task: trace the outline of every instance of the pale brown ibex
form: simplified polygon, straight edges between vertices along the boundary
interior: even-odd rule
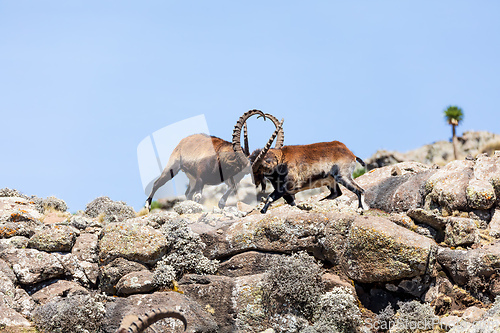
[[[234,151],[232,143],[214,136],[209,136],[205,134],[195,134],[182,139],[173,151],[162,173],[155,181],[145,206],[150,209],[153,196],[158,189],[171,179],[181,170],[186,174],[189,180],[189,184],[185,194],[187,199],[199,201],[204,185],[217,185],[225,181],[229,188],[223,195],[218,204],[219,208],[223,208],[229,195],[236,191],[236,185],[244,176],[243,170],[250,165],[249,156],[248,140],[246,130],[246,122],[248,118],[254,115],[272,120],[278,128],[268,142],[267,149],[271,146],[273,140],[277,137],[276,148],[281,148],[283,141],[283,131],[276,118],[259,110],[246,111],[239,119],[234,128],[241,136],[241,128],[245,125],[245,148],[239,147],[238,153]]]

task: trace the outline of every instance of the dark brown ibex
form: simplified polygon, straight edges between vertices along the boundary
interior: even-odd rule
[[[183,314],[177,311],[170,310],[165,308],[160,308],[158,309],[153,309],[145,314],[140,316],[132,315],[125,316],[122,321],[120,326],[116,332],[117,333],[141,333],[151,325],[160,320],[166,318],[174,318],[178,319],[182,321],[184,325],[184,332],[187,328],[187,321]]]
[[[323,199],[334,199],[342,194],[339,183],[357,195],[360,209],[368,208],[364,202],[364,190],[352,180],[352,175],[357,161],[365,167],[364,162],[353,154],[344,144],[338,141],[333,141],[306,145],[285,146],[280,149],[269,149],[254,171],[254,178],[256,186],[265,178],[269,179],[275,189],[268,197],[260,213],[266,213],[271,203],[283,197],[288,204],[295,205],[294,196],[298,192],[309,189],[316,188],[326,185],[331,193]],[[254,160],[263,152],[257,149],[250,155],[250,161]],[[235,151],[239,151],[238,146],[233,144]]]
[[[150,209],[153,196],[158,189],[171,179],[181,170],[186,174],[189,180],[189,184],[185,194],[188,200],[199,201],[204,185],[217,185],[225,181],[229,188],[223,195],[218,204],[219,208],[223,208],[229,195],[236,190],[236,185],[244,176],[243,170],[250,165],[248,142],[246,130],[246,120],[253,115],[271,119],[278,128],[279,124],[277,119],[259,110],[250,110],[242,115],[235,126],[238,130],[239,135],[241,135],[241,129],[244,125],[245,143],[245,148],[240,147],[239,151],[235,152],[231,143],[217,137],[204,134],[195,134],[182,139],[173,151],[163,172],[155,181],[145,206]],[[276,148],[281,148],[283,141],[283,132],[280,126],[280,131],[276,130],[266,146],[268,150],[273,141],[278,135]]]

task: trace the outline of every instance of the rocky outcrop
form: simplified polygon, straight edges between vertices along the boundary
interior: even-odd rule
[[[327,193],[321,193],[298,201],[295,208],[277,201],[267,214],[260,214],[258,207],[241,204],[221,210],[189,202],[177,203],[176,212],[155,211],[143,216],[132,216],[124,203],[114,204],[111,200],[99,198],[87,207],[88,212],[65,217],[60,222],[44,223],[44,217],[55,211],[56,204],[40,212],[35,201],[20,197],[0,197],[0,303],[0,310],[5,309],[3,325],[34,327],[43,332],[81,332],[88,331],[115,332],[125,316],[143,314],[156,308],[170,308],[181,312],[188,320],[188,332],[309,332],[328,331],[350,332],[363,329],[374,332],[375,328],[394,321],[394,333],[402,328],[402,319],[412,322],[431,320],[447,330],[470,329],[482,323],[496,325],[499,313],[488,310],[489,305],[500,308],[500,298],[495,304],[495,299],[500,293],[500,215],[499,210],[500,156],[480,156],[476,159],[454,161],[441,168],[406,162],[376,169],[358,178],[357,183],[364,188],[370,210],[358,212],[356,197],[346,190],[338,199],[320,201]],[[169,318],[154,323],[154,330],[182,332],[184,326],[180,320]]]
[[[454,159],[453,146],[451,141],[438,141],[404,153],[394,151],[380,150],[365,161],[369,170],[408,161],[418,162],[429,165],[437,164],[438,165],[444,165]],[[472,131],[466,131],[462,136],[457,138],[458,143],[457,147],[458,151],[458,158],[462,159],[469,155],[474,157],[482,153],[488,153],[491,157],[495,150],[500,150],[500,135],[495,134],[483,131],[476,132]]]

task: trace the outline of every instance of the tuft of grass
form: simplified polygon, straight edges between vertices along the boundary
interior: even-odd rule
[[[138,217],[145,216],[149,214],[149,210],[147,208],[143,207],[140,211],[136,213],[136,217]]]
[[[156,209],[162,209],[164,208],[162,204],[155,200],[156,201],[152,201],[151,206],[151,210]]]
[[[357,177],[361,176],[366,173],[366,168],[360,168],[356,169],[353,173],[353,178],[357,178]]]

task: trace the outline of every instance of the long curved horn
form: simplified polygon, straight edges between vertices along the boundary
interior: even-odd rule
[[[276,140],[275,148],[278,149],[282,148],[283,147],[284,139],[284,132],[282,127],[281,129],[278,133]],[[280,123],[278,119],[272,115],[266,113],[265,116],[271,120],[274,124],[277,129],[280,124]]]
[[[250,154],[250,152],[248,140],[248,136],[247,125],[245,121],[243,128],[244,134],[244,148],[243,148],[245,155],[249,156]]]
[[[237,153],[241,153],[245,155],[245,156],[249,156],[243,151],[243,149],[241,145],[241,131],[243,126],[248,118],[256,114],[259,114],[259,116],[264,118],[265,121],[266,117],[265,115],[262,111],[254,109],[246,112],[240,117],[235,126],[233,130],[233,134],[232,139],[233,150]]]
[[[167,318],[174,318],[178,319],[182,321],[184,325],[184,332],[187,328],[187,321],[183,314],[177,311],[169,310],[165,308],[161,308],[157,309],[153,309],[149,312],[141,316],[137,316],[133,315],[125,316],[121,324],[116,333],[138,333],[142,332],[150,326],[156,322],[162,319]]]
[[[272,144],[272,143],[280,131],[282,127],[284,120],[283,118],[281,121],[274,132],[264,148],[261,150],[259,154],[254,161],[252,165],[252,171],[255,173],[260,165],[265,155],[269,150]]]

